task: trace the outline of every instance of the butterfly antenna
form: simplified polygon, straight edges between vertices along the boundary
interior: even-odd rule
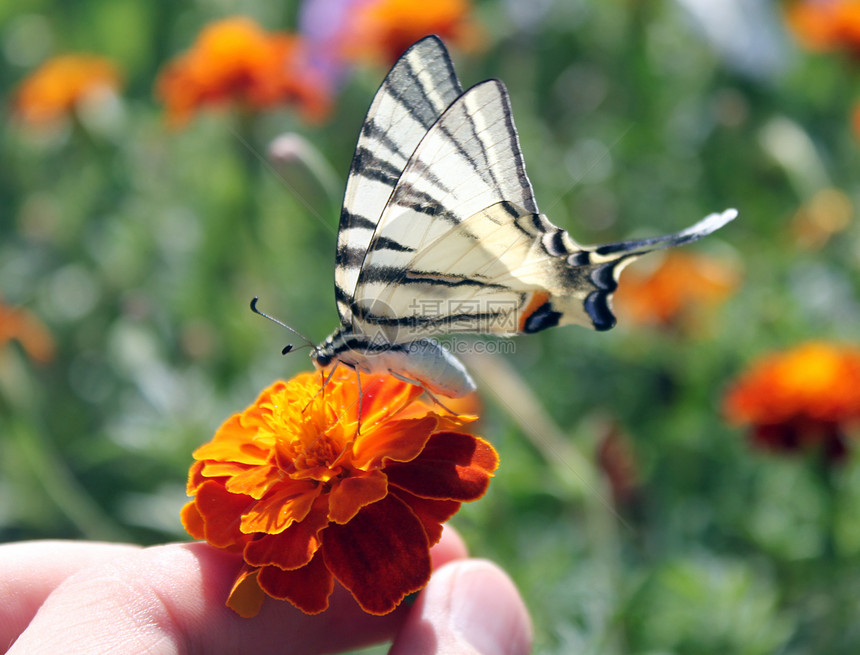
[[[316,345],[306,337],[296,330],[283,322],[264,312],[263,312],[257,308],[258,297],[256,296],[250,301],[250,309],[255,313],[271,321],[293,333],[304,341],[308,347],[314,350],[318,350]],[[293,351],[293,344],[287,344],[282,350],[282,354],[285,355],[292,351]]]

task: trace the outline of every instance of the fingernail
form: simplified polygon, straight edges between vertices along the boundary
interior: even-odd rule
[[[526,608],[514,584],[504,572],[491,562],[473,559],[449,564],[457,570],[452,572],[454,578],[451,584],[451,629],[469,643],[482,655],[523,655],[529,653],[532,639],[532,629]]]

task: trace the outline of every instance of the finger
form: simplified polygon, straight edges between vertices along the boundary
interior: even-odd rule
[[[530,652],[532,638],[532,625],[524,604],[510,577],[490,561],[473,559],[449,563],[436,571],[405,622],[388,655],[524,655]]]
[[[392,639],[411,608],[404,606],[382,618],[364,613],[345,589],[336,586],[327,611],[315,616],[307,616],[286,602],[267,600],[257,618],[243,619],[223,605],[241,563],[239,558],[201,543],[179,544],[143,549],[133,555],[89,569],[70,577],[51,594],[9,653],[44,652],[84,653],[129,650],[137,652],[182,653],[192,651],[212,653],[258,652],[275,653],[303,653],[332,652]],[[443,563],[465,555],[465,545],[451,530],[434,550],[434,562]]]
[[[432,566],[434,570],[453,560],[466,558],[468,555],[468,550],[462,538],[455,529],[447,525],[443,526],[442,536],[440,540],[431,550]]]
[[[29,541],[0,545],[0,615],[3,619],[0,623],[0,649],[5,650],[27,626],[46,597],[66,578],[80,570],[139,549],[140,547],[122,544],[64,541]]]

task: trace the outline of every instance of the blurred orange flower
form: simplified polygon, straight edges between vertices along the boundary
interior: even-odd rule
[[[25,123],[35,126],[47,125],[71,114],[80,103],[91,100],[102,95],[115,93],[120,83],[120,78],[117,68],[109,59],[92,55],[76,54],[69,54],[50,59],[23,81],[17,91],[14,101],[14,111]]]
[[[802,45],[811,50],[824,51],[844,50],[860,56],[860,0],[799,0],[789,4],[784,11],[788,25]]]
[[[405,596],[424,587],[432,570],[429,549],[441,537],[442,525],[463,503],[482,497],[499,462],[495,450],[480,437],[455,431],[468,417],[441,415],[418,398],[424,390],[387,376],[361,376],[361,402],[356,374],[341,367],[323,389],[321,373],[302,373],[288,382],[278,381],[263,391],[253,406],[225,421],[211,442],[195,451],[187,490],[195,498],[183,508],[182,521],[190,534],[220,548],[241,553],[245,564],[226,603],[242,616],[255,616],[266,594],[289,602],[309,615],[326,610],[335,579],[350,591],[364,611],[380,615],[392,611]]]
[[[437,0],[419,3],[409,0],[369,0],[357,4],[353,10],[354,14],[349,24],[344,50],[348,57],[376,59],[391,64],[411,45],[425,36],[434,34],[446,41],[451,41],[462,47],[471,47],[481,40],[480,30],[471,18],[471,3],[467,0]]]
[[[169,119],[173,125],[183,125],[200,107],[235,103],[246,109],[260,110],[287,104],[295,105],[306,120],[313,122],[324,119],[330,110],[331,90],[328,81],[312,67],[306,45],[301,37],[284,33],[267,33],[251,20],[244,17],[234,17],[212,23],[202,31],[190,51],[170,62],[160,75],[157,84],[157,93],[166,106]]]
[[[815,341],[803,344],[791,350],[766,357],[753,364],[730,389],[724,401],[724,412],[732,423],[752,426],[754,441],[764,447],[776,450],[793,450],[821,447],[830,458],[839,458],[846,453],[845,436],[860,425],[860,348]]]
[[[49,331],[35,315],[21,308],[9,307],[0,302],[0,346],[14,339],[18,341],[26,353],[34,360],[40,363],[48,362],[54,357],[55,345]]]
[[[701,255],[682,252],[671,252],[666,255],[657,269],[647,273],[641,273],[634,267],[624,272],[623,282],[614,295],[614,303],[620,314],[629,320],[639,324],[655,324],[663,326],[674,326],[689,320],[694,309],[721,304],[740,284],[740,274],[736,267],[727,261]]]

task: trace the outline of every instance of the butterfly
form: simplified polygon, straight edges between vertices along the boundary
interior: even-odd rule
[[[610,329],[616,322],[609,303],[622,267],[649,251],[693,242],[735,219],[735,209],[713,214],[689,228],[668,236],[583,247],[539,212],[525,168],[506,90],[499,80],[486,80],[463,92],[444,44],[433,35],[411,46],[393,66],[374,97],[359,136],[348,177],[337,238],[335,288],[340,327],[310,354],[318,369],[340,364],[365,373],[387,373],[440,395],[458,398],[474,390],[476,385],[462,363],[433,338],[456,333],[477,333],[504,336],[538,332],[557,325],[578,324],[600,330]]]

